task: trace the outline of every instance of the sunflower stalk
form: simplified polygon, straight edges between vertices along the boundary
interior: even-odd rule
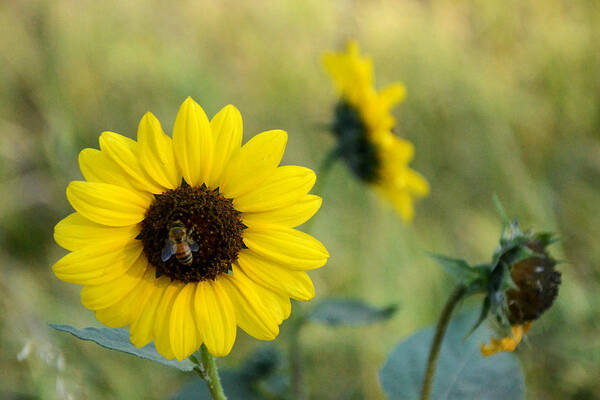
[[[454,290],[447,301],[443,309],[437,324],[435,334],[431,345],[424,379],[421,394],[421,400],[428,400],[430,396],[438,358],[444,336],[453,311],[456,306],[467,293],[468,287],[463,284],[459,284]]]
[[[306,397],[306,393],[304,389],[302,363],[302,355],[300,337],[300,331],[306,321],[303,315],[293,321],[291,325],[292,330],[291,330],[289,338],[289,352],[290,374],[290,382],[292,398],[296,400],[302,400]]]
[[[312,193],[316,195],[321,196],[323,189],[326,184],[331,170],[334,163],[338,160],[340,156],[340,152],[338,148],[335,148],[329,151],[321,162],[317,170],[317,175],[318,179]]]
[[[205,345],[203,343],[197,354],[200,356],[200,360],[194,355],[190,357],[190,360],[194,362],[197,366],[194,370],[205,382],[214,400],[227,400],[221,383],[214,357],[209,352]]]

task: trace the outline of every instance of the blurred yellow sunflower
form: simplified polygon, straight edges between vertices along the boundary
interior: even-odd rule
[[[414,155],[414,146],[408,141],[397,137],[392,131],[396,121],[390,112],[390,108],[405,98],[405,87],[400,83],[393,83],[378,91],[374,88],[372,59],[360,55],[358,44],[354,41],[349,41],[345,53],[324,53],[323,62],[326,70],[333,80],[341,98],[335,110],[335,118],[332,129],[338,140],[337,155],[343,159],[354,174],[360,179],[370,184],[379,192],[390,200],[404,220],[411,220],[414,215],[414,199],[426,196],[429,192],[429,185],[423,177],[408,166]]]
[[[84,149],[79,156],[79,164],[85,181],[72,181],[67,188],[67,198],[76,211],[56,224],[55,241],[70,252],[52,267],[58,279],[84,286],[81,293],[82,305],[94,311],[99,321],[113,328],[129,325],[131,342],[140,348],[153,340],[159,353],[168,359],[185,359],[204,343],[212,355],[223,356],[229,353],[235,340],[237,326],[259,340],[272,340],[278,335],[279,325],[291,312],[290,298],[306,301],[314,296],[313,284],[305,271],[323,266],[329,255],[324,246],[311,236],[293,228],[309,220],[321,206],[321,198],[308,193],[317,179],[312,170],[298,166],[279,166],[287,140],[287,132],[276,130],[259,133],[242,146],[242,117],[235,107],[227,105],[210,120],[200,106],[189,97],[181,106],[174,125],[172,139],[164,133],[158,120],[150,112],[144,115],[139,125],[136,141],[112,132],[104,132],[100,137],[100,150]]]

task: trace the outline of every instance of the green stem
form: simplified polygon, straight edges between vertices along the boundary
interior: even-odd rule
[[[319,166],[316,173],[317,177],[317,181],[314,188],[311,193],[316,195],[321,196],[326,183],[333,165],[337,159],[339,155],[338,149],[332,149],[325,157]],[[303,225],[303,232],[309,233],[311,232],[315,218],[313,217]]]
[[[313,193],[320,196],[329,176],[329,174],[335,161],[339,158],[339,151],[335,148],[329,152],[322,161],[317,171],[317,182],[313,191]]]
[[[205,382],[214,400],[227,400],[223,390],[214,357],[209,352],[205,345],[203,343],[199,351],[201,360],[200,363],[194,355],[189,358],[198,365],[194,370]]]
[[[454,290],[447,301],[443,309],[437,324],[435,334],[431,346],[425,376],[422,387],[421,396],[421,400],[428,400],[430,396],[438,358],[442,342],[444,336],[453,311],[458,302],[463,298],[468,288],[464,284],[459,284]]]

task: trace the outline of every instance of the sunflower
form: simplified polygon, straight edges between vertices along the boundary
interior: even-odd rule
[[[324,266],[329,255],[324,246],[311,236],[293,228],[309,220],[321,206],[321,198],[308,193],[317,179],[312,170],[298,166],[279,166],[287,140],[286,132],[279,130],[266,131],[255,136],[242,146],[242,117],[235,107],[227,105],[209,121],[201,106],[188,97],[181,106],[174,125],[172,139],[164,133],[158,120],[150,113],[145,114],[139,124],[136,141],[112,132],[104,132],[100,137],[100,150],[86,148],[79,154],[79,164],[85,181],[72,181],[66,190],[67,198],[75,211],[57,224],[54,235],[56,242],[70,252],[52,267],[59,280],[82,285],[81,304],[93,311],[100,322],[112,328],[129,326],[131,342],[139,348],[153,341],[159,353],[168,359],[185,359],[204,343],[213,356],[226,356],[234,344],[237,326],[257,339],[272,340],[278,335],[280,325],[291,313],[290,298],[308,302],[314,295],[313,284],[305,271]]]
[[[378,91],[374,87],[372,60],[368,57],[361,56],[356,42],[349,41],[345,53],[326,53],[323,58],[324,67],[333,80],[340,95],[340,100],[336,107],[332,130],[338,141],[336,155],[342,158],[353,173],[361,180],[373,186],[375,190],[391,201],[404,220],[411,220],[414,215],[414,199],[426,196],[429,192],[429,185],[423,177],[408,166],[414,155],[414,147],[411,142],[398,137],[392,131],[395,125],[395,120],[390,111],[391,107],[405,98],[405,87],[400,83],[393,83]]]
[[[492,308],[497,321],[502,325],[510,328],[509,333],[500,339],[492,338],[489,344],[481,344],[481,353],[485,356],[490,356],[500,352],[514,351],[530,329],[533,322],[551,307],[558,294],[561,278],[561,273],[555,269],[558,262],[547,253],[547,246],[555,241],[552,235],[543,233],[535,235],[528,232],[522,233],[515,220],[505,236],[508,240],[502,240],[497,251],[499,262],[497,272],[492,272],[492,282],[489,286],[486,304],[495,304]],[[518,261],[512,262],[513,257],[518,257]],[[506,283],[498,285],[502,280]]]

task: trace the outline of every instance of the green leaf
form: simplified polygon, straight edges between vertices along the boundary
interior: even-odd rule
[[[80,339],[94,342],[99,345],[106,348],[130,354],[146,359],[151,360],[170,367],[176,368],[183,371],[192,371],[195,365],[187,359],[180,362],[175,360],[167,360],[157,352],[153,343],[141,348],[137,348],[130,342],[128,330],[123,329],[103,328],[89,327],[82,329],[75,328],[69,325],[49,324],[52,328],[57,330],[67,332]]]
[[[483,278],[482,273],[485,269],[471,267],[466,261],[432,253],[428,254],[441,265],[443,266],[445,270],[457,280],[465,285],[469,285],[480,278]]]
[[[483,357],[480,353],[480,343],[488,342],[493,335],[492,330],[486,326],[482,326],[463,342],[464,335],[473,325],[477,319],[477,312],[468,312],[455,317],[449,325],[441,349],[433,384],[431,399],[446,400],[487,399],[485,400],[523,399],[525,387],[521,368],[515,356],[509,353],[498,354],[491,357]],[[430,345],[434,334],[435,326],[416,333],[401,343],[388,355],[388,359],[379,373],[380,382],[389,399],[403,399],[410,400],[419,398]]]
[[[332,326],[356,326],[365,325],[380,321],[386,320],[392,317],[397,309],[397,305],[391,305],[380,309],[369,305],[360,300],[348,299],[327,299],[318,303],[309,313],[308,320]]]

